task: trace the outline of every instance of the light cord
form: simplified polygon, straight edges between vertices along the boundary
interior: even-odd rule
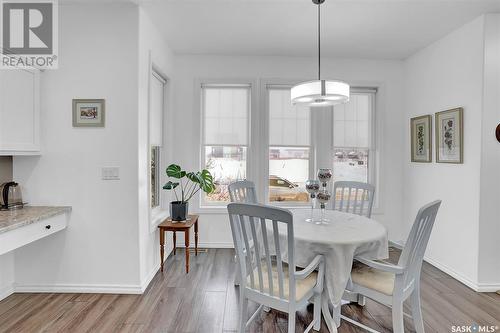
[[[320,9],[321,3],[320,1],[318,4],[318,80],[321,80],[321,28],[320,30],[321,24],[321,13]]]

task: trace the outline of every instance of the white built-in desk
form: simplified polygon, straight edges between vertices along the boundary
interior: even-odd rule
[[[0,211],[0,255],[11,251],[15,249],[57,232],[66,228],[68,223],[69,215],[71,207],[34,206],[27,206],[18,210],[4,211]]]

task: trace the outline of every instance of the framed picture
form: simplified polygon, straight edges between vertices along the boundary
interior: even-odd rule
[[[105,123],[105,99],[73,99],[73,127],[104,127]]]
[[[426,115],[413,118],[412,117],[410,121],[411,131],[411,162],[423,162],[427,163],[432,162],[432,115]]]
[[[456,108],[436,113],[435,115],[436,137],[436,161],[439,163],[455,163],[459,164],[463,163],[463,108]]]

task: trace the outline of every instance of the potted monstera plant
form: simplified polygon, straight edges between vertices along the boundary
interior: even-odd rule
[[[173,221],[185,221],[188,214],[188,201],[201,190],[207,194],[212,193],[215,189],[215,187],[211,173],[205,169],[195,172],[188,172],[183,170],[179,165],[172,164],[167,167],[166,172],[167,176],[174,179],[168,181],[162,188],[166,190],[173,190],[176,200],[170,203],[170,214]]]

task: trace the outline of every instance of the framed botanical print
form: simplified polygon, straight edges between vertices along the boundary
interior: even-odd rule
[[[73,127],[104,127],[105,123],[105,99],[73,99]]]
[[[435,115],[436,139],[436,161],[439,163],[455,163],[459,164],[463,163],[463,108],[456,108],[436,113]]]
[[[412,117],[410,121],[411,131],[411,162],[422,162],[427,163],[432,162],[432,115],[426,115],[413,118]]]

